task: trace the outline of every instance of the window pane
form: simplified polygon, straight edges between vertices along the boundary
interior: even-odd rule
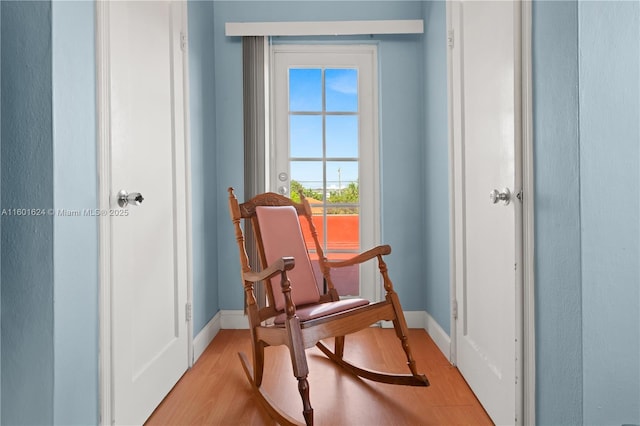
[[[327,191],[329,195],[327,203],[359,203],[358,172],[358,161],[331,161],[326,164],[327,172]]]
[[[322,117],[319,115],[305,116],[291,115],[290,118],[290,157],[322,157]]]
[[[332,112],[357,112],[358,101],[357,84],[357,69],[326,69],[325,74],[326,98],[326,110]]]
[[[327,157],[345,157],[358,158],[358,116],[352,115],[346,116],[326,116],[326,153]]]
[[[289,111],[313,111],[317,112],[322,110],[322,78],[321,69],[297,69],[293,68],[289,70]]]
[[[331,277],[339,296],[360,296],[359,287],[359,269],[355,264],[349,267],[339,268],[333,272]]]
[[[298,186],[301,186],[305,192],[305,196],[321,201],[323,200],[323,169],[321,161],[290,161],[291,187],[291,193],[297,192]],[[292,193],[292,198],[296,199],[293,195]]]
[[[357,264],[349,267],[331,269],[331,278],[337,291],[340,296],[360,296],[359,287],[359,268]],[[353,253],[332,253],[327,256],[329,260],[342,260],[347,259],[353,256]]]
[[[331,208],[327,210],[327,231],[327,251],[338,250],[342,251],[346,250],[359,251],[360,247],[359,242],[359,214],[357,206],[349,208]]]

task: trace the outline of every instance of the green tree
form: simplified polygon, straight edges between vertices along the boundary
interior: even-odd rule
[[[357,182],[350,182],[348,186],[339,190],[335,190],[330,192],[330,203],[359,203],[359,187]]]
[[[291,180],[290,187],[290,197],[294,202],[300,203],[301,201],[299,193],[301,189],[305,197],[312,198],[318,200],[323,200],[322,194],[318,192],[308,188],[306,188],[296,180]]]
[[[350,182],[346,188],[335,190],[330,192],[329,201],[330,204],[355,204],[359,203],[359,186],[357,182]],[[332,207],[328,209],[327,214],[358,214],[358,210],[357,207],[346,207]]]

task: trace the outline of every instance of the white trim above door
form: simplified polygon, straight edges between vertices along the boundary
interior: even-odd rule
[[[411,34],[424,32],[423,20],[370,20],[368,21],[316,21],[294,22],[227,22],[225,26],[225,36],[327,36],[350,35],[389,34]]]

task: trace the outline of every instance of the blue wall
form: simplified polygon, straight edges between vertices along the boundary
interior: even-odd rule
[[[219,188],[217,176],[215,135],[216,127],[214,77],[214,36],[213,13],[214,3],[209,1],[188,1],[189,47],[190,121],[191,164],[192,168],[192,228],[193,290],[194,336],[198,333],[216,313],[219,309],[218,294],[218,265],[216,203]],[[234,283],[240,282],[237,278]]]
[[[1,276],[2,278],[1,269],[1,260],[0,263],[0,423],[2,418],[2,403],[1,405],[2,397],[1,389],[2,377],[2,351],[1,340],[2,320],[1,322],[2,315],[1,304],[2,296]],[[2,9],[0,6],[0,87],[1,83],[2,68],[1,41],[2,37],[1,36]],[[2,116],[1,112],[2,98],[2,90],[0,90],[0,147],[2,138],[1,127]],[[1,234],[1,218],[0,221],[0,258],[2,253]],[[1,184],[0,186],[0,210],[2,207]],[[0,177],[1,175],[1,148],[0,150]]]
[[[381,37],[378,54],[380,69],[379,79],[380,125],[380,156],[382,243],[391,245],[393,250],[388,260],[390,274],[404,309],[409,311],[424,310],[425,290],[424,271],[425,255],[422,228],[425,212],[410,207],[421,194],[420,188],[424,172],[423,156],[424,146],[423,140],[424,104],[422,97],[424,68],[422,35]],[[422,19],[422,12],[420,8],[415,15],[408,15],[403,19]],[[367,16],[360,19],[374,19]]]
[[[43,216],[2,216],[2,424],[96,424],[98,420],[98,329],[97,224],[95,218],[65,217],[54,213],[59,209],[95,208],[97,204],[95,102],[94,13],[93,2],[2,2],[2,116],[5,121],[2,131],[2,208],[44,208]]]
[[[53,219],[52,215],[34,216],[6,216],[2,217],[2,257],[1,261],[2,309],[2,424],[51,424],[53,420],[54,348],[53,263]],[[53,207],[52,119],[51,40],[51,8],[49,3],[31,2],[2,2],[2,49],[2,97],[1,114],[3,119],[1,155],[2,208],[7,209],[19,208],[49,209]]]
[[[54,425],[84,425],[98,423],[98,339],[99,332],[98,303],[98,217],[71,217],[55,214],[53,228],[54,285]],[[53,1],[51,16],[52,69],[53,141],[53,157],[54,209],[79,210],[97,208],[96,104],[95,15],[93,2]]]
[[[543,425],[597,424],[602,425],[640,424],[639,318],[638,219],[640,114],[639,59],[639,6],[637,2],[539,2],[534,3],[533,29],[534,123],[536,230],[536,320],[537,422]]]
[[[580,203],[578,117],[578,38],[577,3],[540,1],[533,4],[533,61],[535,197],[535,229],[536,379],[537,421],[542,425],[573,425],[582,423],[582,333],[581,314]]]
[[[450,237],[449,228],[450,224],[449,191],[448,117],[447,82],[446,3],[441,1],[424,2],[425,41],[424,46],[425,65],[424,70],[425,88],[423,98],[425,104],[424,125],[423,189],[420,194],[424,216],[424,236],[425,246],[424,261],[422,265],[426,297],[425,308],[447,334],[450,330],[450,260],[449,243]]]
[[[388,260],[391,276],[405,308],[409,310],[424,310],[424,288],[422,271],[424,249],[421,237],[416,238],[416,226],[419,230],[423,221],[421,212],[417,209],[404,210],[401,206],[419,194],[417,183],[422,181],[422,140],[424,108],[421,96],[422,78],[424,68],[422,35],[349,38],[350,41],[377,42],[379,47],[380,121],[382,209],[383,213],[382,240],[392,245],[393,253]],[[279,20],[286,21],[359,19],[422,19],[422,3],[409,1],[331,2],[319,1],[297,2],[243,2],[215,1],[214,6],[214,33],[216,114],[216,173],[215,187],[210,194],[217,199],[216,213],[218,232],[219,297],[221,309],[243,309],[242,289],[238,275],[239,267],[237,252],[230,249],[235,244],[228,212],[226,187],[232,186],[239,190],[237,195],[242,198],[243,178],[242,73],[241,42],[239,37],[229,38],[224,35],[224,22],[261,21]],[[275,42],[293,41],[279,38]]]
[[[636,2],[580,2],[578,7],[579,67],[580,196],[582,259],[582,334],[583,356],[583,423],[601,425],[640,424],[640,295],[639,242],[640,232],[639,205],[640,181],[640,3]]]

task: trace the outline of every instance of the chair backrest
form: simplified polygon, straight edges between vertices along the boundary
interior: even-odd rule
[[[292,291],[291,295],[296,306],[318,302],[321,298],[317,282],[306,247],[300,224],[300,217],[304,216],[308,222],[316,252],[322,258],[323,252],[313,225],[311,207],[301,194],[302,203],[297,203],[287,197],[271,192],[258,195],[240,204],[235,196],[233,188],[229,188],[229,207],[240,255],[241,268],[244,273],[260,270],[251,268],[242,223],[244,221],[247,238],[254,241],[258,252],[260,267],[264,269],[276,259],[286,257],[295,257],[295,267],[287,273],[291,283]],[[262,321],[272,316],[275,312],[284,310],[284,298],[280,289],[280,276],[271,279],[271,291],[267,291],[269,308],[260,309],[258,321]],[[255,309],[257,303],[253,286],[244,281],[246,306]],[[333,288],[328,279],[328,287]]]
[[[316,303],[320,300],[320,296],[314,272],[309,258],[296,209],[292,206],[256,206],[256,214],[262,247],[267,265],[270,264],[282,257],[287,256],[295,257],[295,268],[287,273],[291,283],[292,289],[291,293],[294,304],[298,306],[312,303]],[[280,291],[278,278],[277,282],[273,282],[273,297],[276,310],[282,310],[285,306],[284,297]]]

